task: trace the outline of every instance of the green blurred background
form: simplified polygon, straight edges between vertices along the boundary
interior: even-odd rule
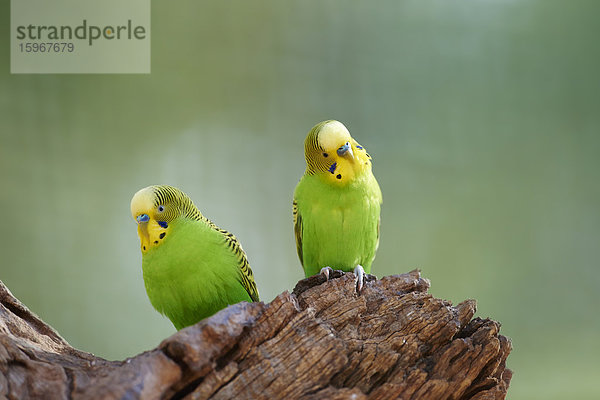
[[[168,183],[184,189],[208,217],[237,234],[249,256],[263,301],[268,301],[303,277],[295,252],[291,221],[291,194],[304,169],[303,140],[308,130],[320,119],[340,119],[374,157],[374,170],[384,194],[381,241],[373,272],[379,276],[405,272],[418,266],[432,282],[431,294],[456,302],[469,298],[478,299],[478,315],[502,321],[502,333],[512,338],[514,349],[507,363],[514,372],[509,399],[597,399],[600,395],[600,328],[598,290],[600,283],[600,45],[600,1],[507,0],[358,2],[354,1],[152,2],[152,73],[148,75],[9,75],[9,1],[2,3],[0,99],[0,207],[2,216],[0,277],[14,294],[76,347],[110,359],[121,359],[151,348],[174,331],[169,321],[153,311],[144,292],[136,226],[129,213],[130,198],[137,189],[153,183]]]

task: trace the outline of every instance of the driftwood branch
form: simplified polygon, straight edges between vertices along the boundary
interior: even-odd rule
[[[327,283],[321,275],[300,281],[292,293],[284,292],[269,303],[242,303],[229,307],[215,315],[164,340],[157,348],[121,362],[108,361],[74,349],[51,328],[33,314],[0,282],[0,397],[16,398],[75,399],[106,398],[134,399],[141,398],[230,399],[234,398],[281,399],[504,399],[512,374],[504,365],[511,348],[510,340],[499,334],[499,324],[493,320],[474,318],[475,302],[470,299],[454,306],[426,293],[430,283],[416,271],[377,280],[370,275],[361,296],[355,294],[353,274],[342,274],[336,271]]]

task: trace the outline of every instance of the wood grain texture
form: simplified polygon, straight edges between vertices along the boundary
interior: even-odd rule
[[[283,292],[270,303],[239,303],[169,337],[156,348],[121,362],[108,361],[74,349],[51,328],[33,314],[0,282],[0,398],[89,399],[172,399],[427,399],[505,399],[512,373],[504,366],[511,349],[511,341],[499,334],[500,324],[489,319],[473,318],[476,301],[468,300],[455,306],[428,294],[429,282],[416,271],[380,279],[370,276],[361,295],[354,293],[354,274],[335,271],[329,281],[317,276],[300,281],[292,293]]]

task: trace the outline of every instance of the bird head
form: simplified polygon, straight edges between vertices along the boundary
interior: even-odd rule
[[[335,184],[344,185],[354,180],[354,178],[362,173],[371,169],[371,158],[364,148],[353,139],[345,126],[338,121],[330,120],[321,122],[314,126],[308,134],[305,141],[305,155],[307,166],[306,173],[310,175],[319,174]]]
[[[200,220],[202,216],[187,195],[175,187],[164,185],[153,185],[139,190],[133,197],[131,201],[131,212],[132,216],[137,223],[142,253],[145,254],[152,249],[161,245],[169,235],[172,228],[172,224],[182,216]]]

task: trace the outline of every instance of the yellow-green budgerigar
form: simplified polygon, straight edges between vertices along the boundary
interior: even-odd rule
[[[319,123],[312,128],[305,139],[305,156],[307,167],[305,173],[294,191],[293,212],[295,236],[298,255],[303,266],[306,277],[321,273],[328,278],[331,268],[348,272],[353,271],[357,277],[357,289],[359,294],[363,287],[364,273],[369,273],[379,242],[380,209],[382,201],[382,195],[378,184],[372,172],[371,157],[362,146],[353,139],[345,126],[337,120],[327,120]]]
[[[245,252],[234,235],[218,227],[203,215],[199,211],[187,195],[175,187],[163,185],[155,185],[139,190],[133,197],[131,203],[131,213],[137,224],[137,229],[141,244],[143,276],[146,290],[151,303],[155,309],[169,318],[178,330],[195,323],[230,305],[243,301],[259,301],[259,296]]]

